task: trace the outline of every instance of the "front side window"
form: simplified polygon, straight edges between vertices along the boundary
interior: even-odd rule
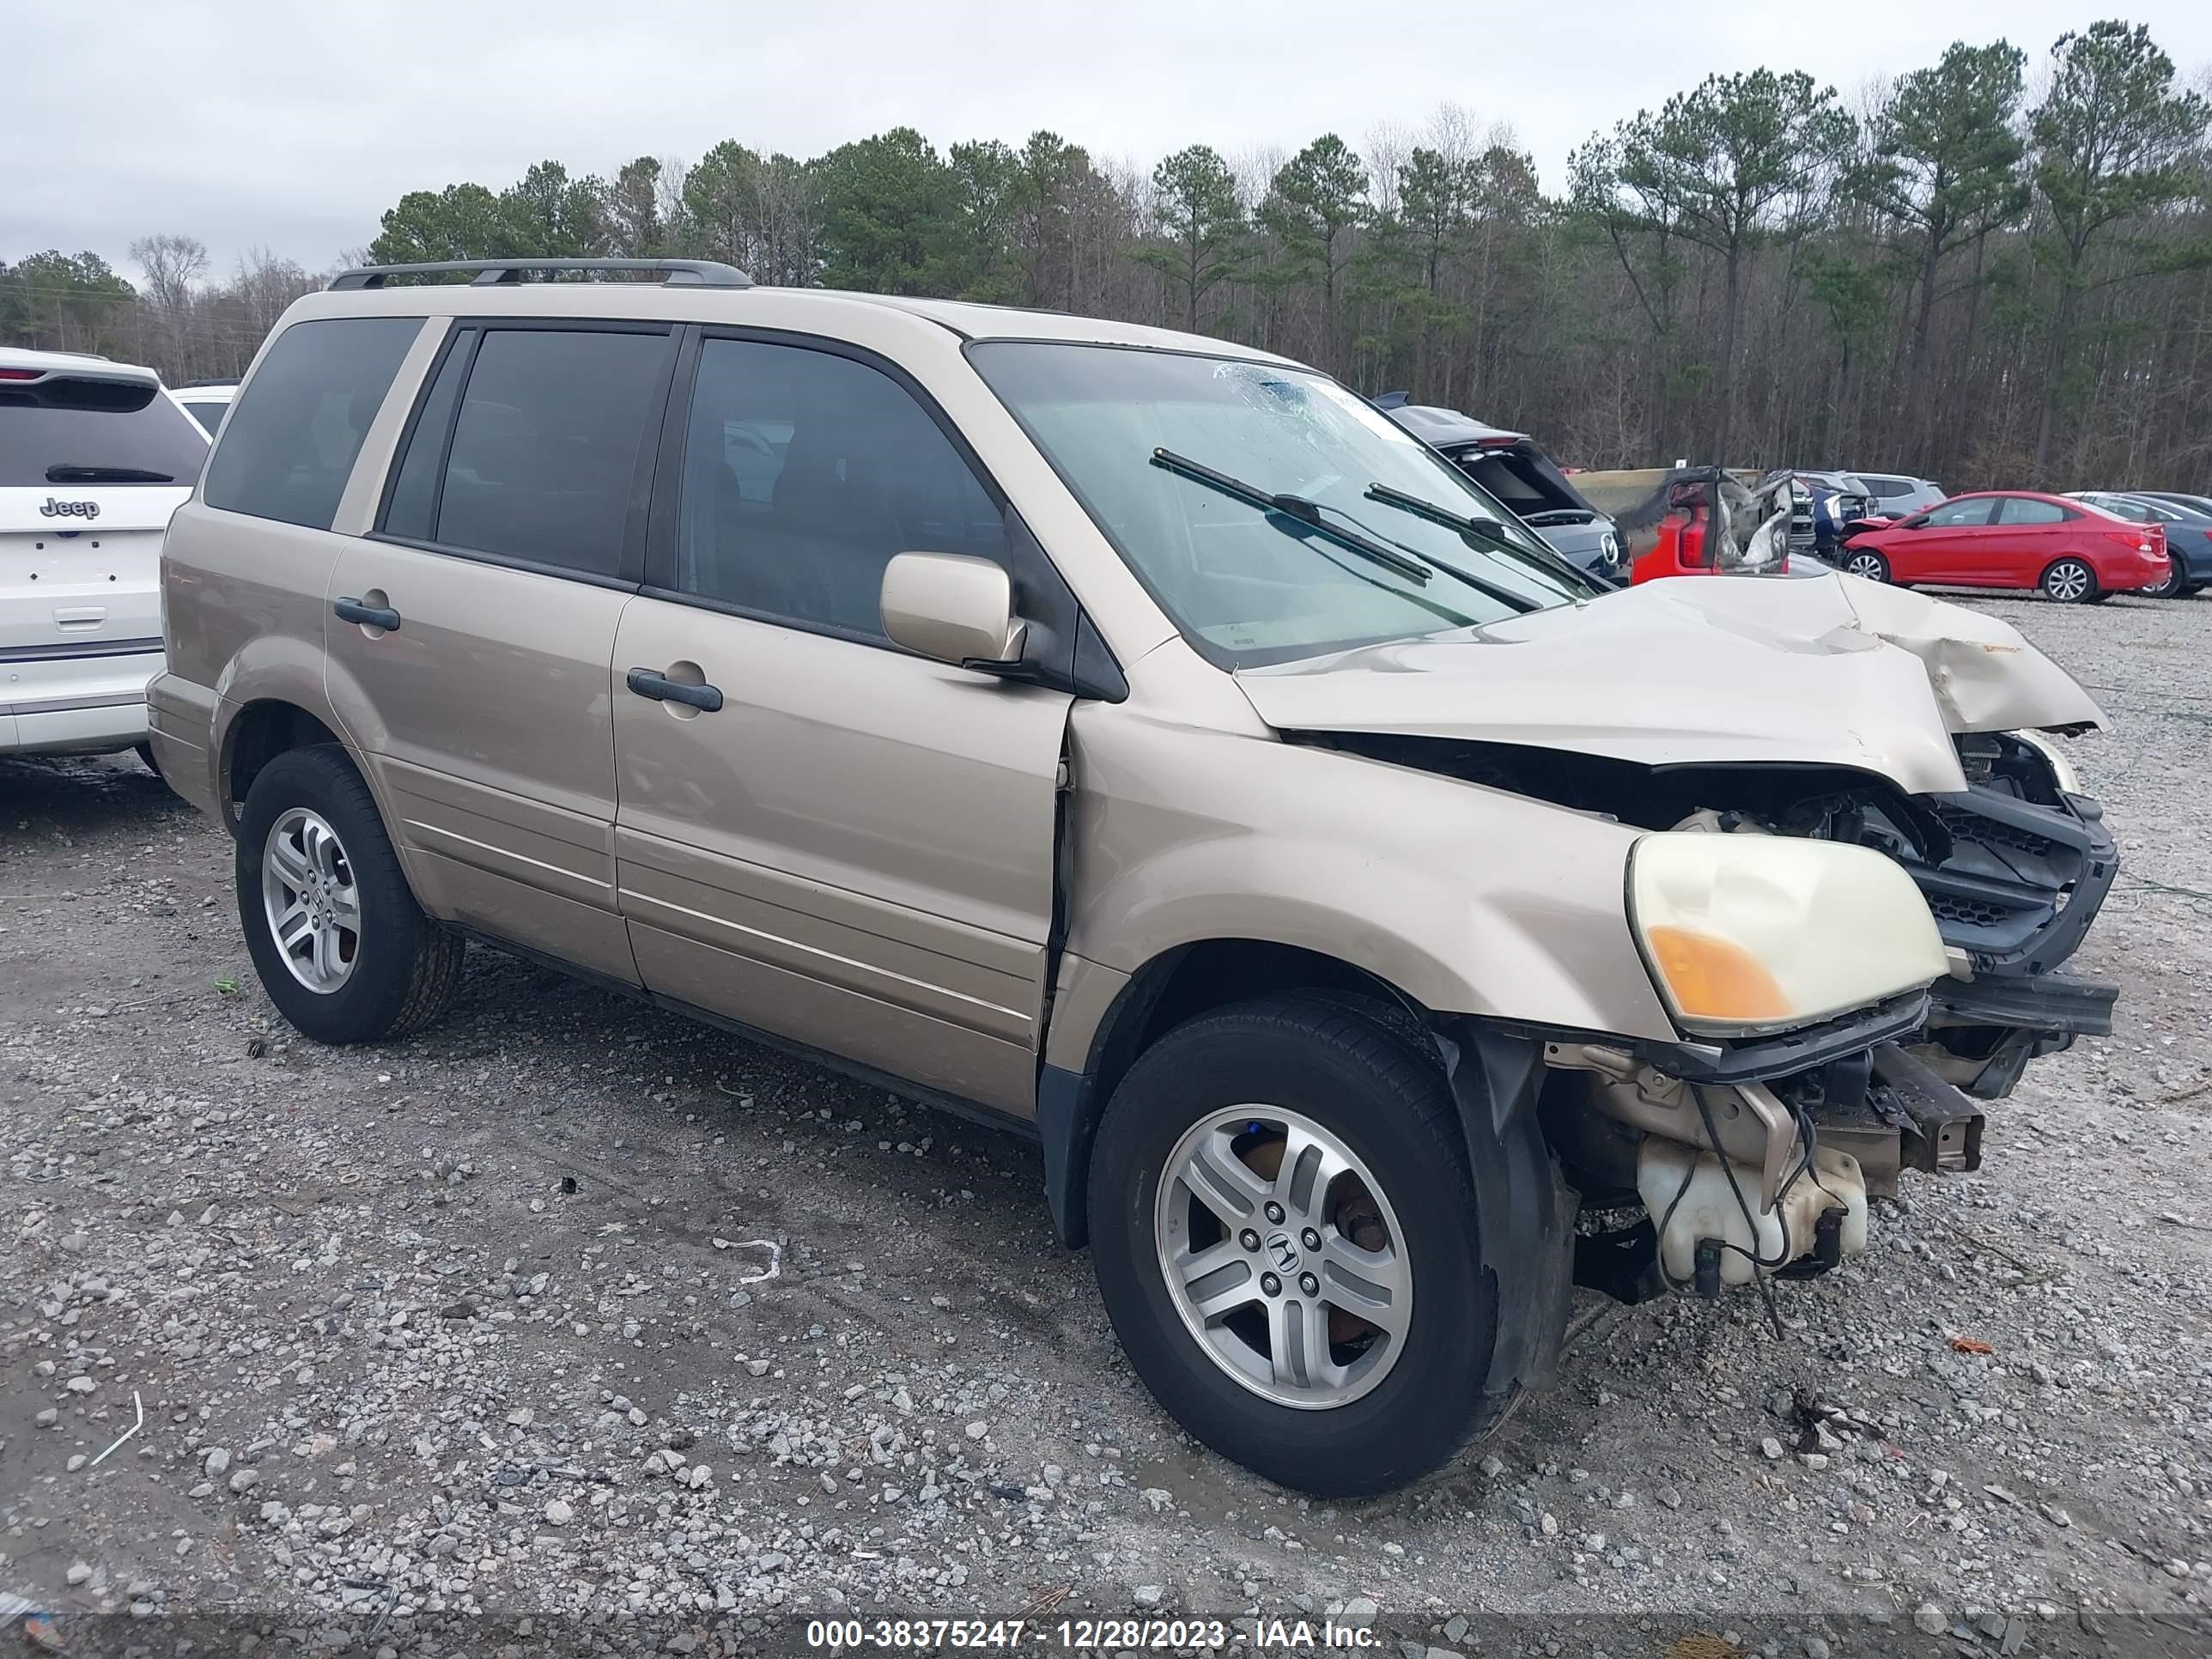
[[[969,359],[1195,649],[1229,668],[1297,659],[1354,646],[1474,626],[1592,596],[1596,592],[1469,477],[1333,381],[1312,372],[1256,362],[1145,349],[1054,343],[984,342],[969,347]],[[1498,526],[1506,546],[1437,520],[1434,513]],[[1249,488],[1235,494],[1189,476],[1188,462]]]
[[[1985,526],[1990,523],[1995,501],[1988,497],[1971,497],[1948,502],[1932,510],[1926,515],[1925,525],[1936,528],[1953,528]]]
[[[272,343],[237,397],[208,466],[203,498],[212,507],[321,529],[329,529],[366,434],[422,324],[421,318],[362,317],[295,323]]]
[[[671,337],[658,331],[494,328],[477,345],[432,501],[415,464],[415,450],[445,437],[439,404],[446,372],[434,386],[397,478],[386,523],[389,533],[429,532],[418,538],[443,546],[581,574],[614,579],[622,572],[626,533],[638,493],[640,450],[658,435]]]
[[[1005,562],[1004,514],[939,426],[905,388],[874,367],[830,351],[757,341],[712,338],[702,343],[687,434],[677,538],[675,583],[681,591],[781,621],[881,640],[882,572],[903,550],[957,553]]]
[[[2055,503],[2023,497],[2003,498],[2002,514],[1997,522],[2008,526],[2028,526],[2057,524],[2070,516],[2068,512]]]

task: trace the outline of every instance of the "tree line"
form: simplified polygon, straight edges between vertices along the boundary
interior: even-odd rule
[[[1513,132],[1447,106],[1419,129],[1322,135],[1293,153],[1183,148],[1141,173],[1052,132],[938,146],[903,126],[803,160],[726,140],[692,162],[643,155],[603,178],[545,160],[502,190],[471,181],[407,193],[386,212],[364,256],[380,264],[498,257],[691,256],[732,262],[761,280],[1048,307],[1185,328],[1314,362],[1370,394],[1395,388],[1539,435],[1561,460],[1595,467],[1712,459],[1735,465],[1898,468],[1950,485],[2206,487],[2212,476],[2212,110],[2143,27],[2107,20],[2060,37],[2039,60],[2008,41],[1953,44],[1936,62],[1844,96],[1799,71],[1716,74],[1576,148],[1559,190],[1547,192]],[[146,280],[134,289],[91,255],[37,254],[0,270],[0,339],[129,353],[178,378],[236,372],[285,302],[320,279],[264,254],[214,282],[198,242],[169,234],[131,245]]]

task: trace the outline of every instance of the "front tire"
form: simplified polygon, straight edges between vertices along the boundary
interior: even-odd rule
[[[366,784],[339,746],[323,744],[288,750],[270,762],[253,780],[243,806],[234,856],[234,882],[241,926],[261,983],[281,1014],[305,1036],[331,1045],[372,1042],[427,1025],[444,1012],[456,992],[464,947],[461,939],[428,919],[414,900]]]
[[[2083,604],[2094,602],[2100,596],[2098,581],[2094,571],[2081,559],[2068,556],[2055,562],[2043,573],[2039,586],[2046,597],[2058,603]]]
[[[2144,590],[2146,597],[2162,599],[2187,598],[2193,590],[2179,558],[2168,554],[2169,570],[2166,578],[2158,586]]]
[[[1285,1486],[1333,1498],[1395,1490],[1441,1465],[1504,1407],[1486,1393],[1499,1313],[1454,1105],[1437,1066],[1388,1030],[1335,1003],[1294,996],[1249,1003],[1202,1017],[1161,1038],[1129,1070],[1106,1109],[1090,1169],[1089,1202],[1095,1269],[1110,1320],[1140,1379],[1179,1425],[1222,1455]]]
[[[1891,580],[1890,568],[1883,556],[1870,550],[1846,550],[1842,568],[1845,572],[1877,583],[1887,583]]]

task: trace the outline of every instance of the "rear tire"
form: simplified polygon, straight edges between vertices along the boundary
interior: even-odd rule
[[[1113,1325],[1139,1376],[1178,1424],[1218,1453],[1287,1487],[1334,1498],[1394,1490],[1434,1469],[1501,1414],[1509,1397],[1486,1395],[1499,1311],[1454,1104],[1437,1066],[1393,1033],[1340,1004],[1282,996],[1203,1016],[1162,1037],[1130,1068],[1104,1113],[1088,1177],[1095,1272]],[[1379,1314],[1380,1325],[1359,1318],[1354,1304]]]
[[[455,995],[465,946],[460,938],[428,918],[414,900],[366,783],[338,745],[321,744],[284,751],[256,775],[243,806],[234,856],[234,882],[242,929],[261,983],[281,1014],[305,1036],[331,1045],[368,1042],[418,1029],[442,1015]],[[279,944],[280,930],[294,942]]]
[[[1883,556],[1870,550],[1845,549],[1841,568],[1846,572],[1878,583],[1887,583],[1891,581],[1890,568]]]
[[[2045,597],[2060,603],[2083,604],[2094,602],[2100,595],[2095,572],[2082,560],[2069,556],[2055,562],[2043,573],[2039,585]]]
[[[144,766],[155,777],[166,782],[166,778],[157,761],[150,742],[141,742],[134,746],[133,752]]]
[[[2162,599],[2186,598],[2193,591],[2179,558],[2168,555],[2169,571],[2166,580],[2156,586],[2143,590],[2146,597]]]

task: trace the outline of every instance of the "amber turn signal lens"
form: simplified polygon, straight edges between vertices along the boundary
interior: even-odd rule
[[[1737,1021],[1755,1021],[1788,1018],[1793,1011],[1773,975],[1757,958],[1730,941],[1676,927],[1657,926],[1648,930],[1647,939],[1656,963],[1680,1013],[1690,1018]]]

